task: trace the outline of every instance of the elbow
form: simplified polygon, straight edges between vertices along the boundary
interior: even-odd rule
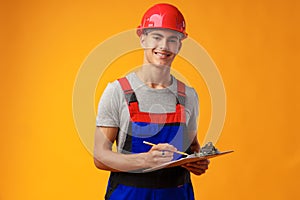
[[[94,162],[95,167],[101,170],[107,170],[107,168],[105,164],[104,163],[103,158],[104,160],[103,155],[106,155],[103,152],[103,150],[97,149],[95,147],[94,152],[94,156],[93,154]]]
[[[109,165],[103,163],[107,163],[107,161],[105,161],[105,156],[103,156],[100,154],[94,154],[94,163],[95,167],[101,170],[112,171],[114,171],[113,168],[109,167]]]
[[[107,167],[101,162],[96,158],[94,156],[94,163],[95,167],[101,170],[107,170]]]

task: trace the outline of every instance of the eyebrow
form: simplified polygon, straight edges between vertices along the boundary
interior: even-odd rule
[[[152,35],[160,36],[161,37],[165,37],[161,34],[157,33],[149,33]]]
[[[175,39],[180,39],[180,37],[178,36],[171,35],[173,36],[169,36],[168,39],[177,38]],[[150,33],[150,34],[162,37],[164,37],[162,34],[158,33]]]

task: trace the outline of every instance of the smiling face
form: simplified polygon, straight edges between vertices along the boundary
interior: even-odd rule
[[[144,64],[151,64],[155,66],[162,67],[170,67],[175,57],[178,53],[181,47],[181,36],[179,32],[174,31],[167,29],[149,29],[145,31],[145,33],[141,35],[141,44],[145,51],[144,56]]]

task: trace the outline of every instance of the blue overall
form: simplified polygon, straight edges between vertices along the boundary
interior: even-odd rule
[[[144,144],[143,141],[147,141],[155,144],[162,143],[168,143],[174,146],[180,151],[184,151],[190,153],[186,124],[185,111],[185,85],[181,82],[177,80],[177,98],[176,111],[171,113],[153,113],[141,112],[139,109],[137,98],[126,77],[125,77],[118,80],[123,90],[130,114],[130,121],[122,153],[126,154],[147,152],[152,148],[148,145]],[[105,198],[111,200],[163,200],[169,199],[176,200],[193,200],[194,198],[193,188],[191,183],[189,171],[181,167],[172,167],[146,173],[141,173],[141,171],[127,172],[111,172]],[[178,154],[174,154],[174,159],[178,159],[182,156]]]

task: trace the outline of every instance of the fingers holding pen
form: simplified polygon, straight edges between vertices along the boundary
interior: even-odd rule
[[[167,143],[160,143],[156,145],[155,145],[150,149],[152,150],[165,151],[174,152],[178,150],[174,147],[174,146]]]
[[[150,167],[167,162],[171,161],[173,159],[174,151],[176,151],[176,149],[174,146],[167,144],[159,144],[152,146],[152,147],[148,153],[148,163]]]
[[[173,159],[173,155],[174,153],[169,151],[163,150],[150,150],[150,154],[151,153],[153,157],[160,159],[162,159],[168,161],[172,160]]]
[[[174,153],[177,149],[173,146],[169,144],[165,143],[161,144],[163,143],[155,145],[149,150],[157,157],[160,158],[160,157],[168,159],[170,159],[166,161],[169,161],[173,159],[173,157]]]
[[[176,152],[177,150],[174,146],[167,143],[163,143],[155,144],[150,142],[144,141],[143,142],[143,143],[149,145],[153,147],[149,150],[151,151],[152,150],[165,151]]]

